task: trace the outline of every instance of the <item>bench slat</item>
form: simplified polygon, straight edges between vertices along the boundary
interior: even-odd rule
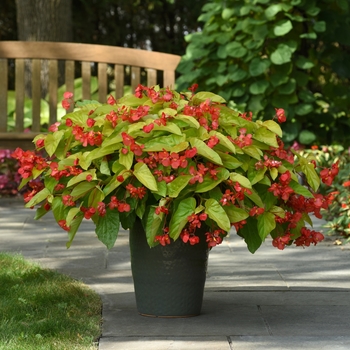
[[[0,132],[6,132],[7,130],[7,123],[8,115],[7,117],[8,109],[7,103],[8,83],[8,60],[6,59],[0,59],[0,80],[3,84],[0,84],[0,104],[1,108],[0,109]]]
[[[37,132],[41,131],[40,130],[40,120],[41,98],[41,60],[39,59],[33,59],[32,62],[32,125],[31,130]]]
[[[74,89],[75,65],[73,60],[67,60],[65,63],[65,83],[66,91],[74,94]],[[74,108],[74,106],[72,106],[68,109],[67,113],[72,112]]]
[[[16,59],[15,62],[15,70],[16,74],[15,81],[16,101],[15,114],[15,131],[19,132],[23,132],[24,130],[24,94],[25,88],[24,83],[25,85],[24,74],[24,59]]]
[[[157,71],[154,69],[146,69],[147,73],[147,86],[153,86],[157,84]]]
[[[83,99],[85,99],[90,100],[91,98],[90,83],[91,85],[91,66],[90,62],[82,62],[82,93]]]
[[[102,103],[106,102],[107,92],[107,64],[105,63],[98,63],[98,81],[99,91],[98,89],[99,97],[98,101]]]
[[[131,69],[131,88],[133,92],[140,83],[140,77],[141,69],[138,67],[132,66]]]
[[[124,94],[124,66],[120,65],[115,65],[114,71],[115,85],[115,94],[116,92],[115,98],[119,98],[123,96]]]
[[[58,80],[58,61],[56,60],[50,60],[49,63],[49,123],[50,125],[56,122],[57,120],[57,102]]]

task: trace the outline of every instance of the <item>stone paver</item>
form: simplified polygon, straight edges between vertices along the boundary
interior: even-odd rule
[[[55,224],[50,214],[37,221],[33,220],[34,212],[23,208],[22,201],[0,199],[0,251],[20,252],[26,257],[39,262],[43,265],[82,280],[101,295],[103,302],[103,328],[99,346],[100,350],[122,349],[183,350],[261,350],[318,349],[341,350],[350,349],[350,246],[342,248],[333,245],[329,239],[315,247],[303,249],[299,247],[288,247],[282,252],[271,246],[271,241],[267,240],[261,249],[253,255],[248,252],[243,241],[233,233],[221,246],[213,249],[210,254],[208,272],[202,311],[199,317],[175,319],[151,318],[139,316],[136,309],[130,265],[128,242],[128,233],[121,230],[115,247],[108,252],[95,236],[91,222],[83,221],[83,231],[78,233],[70,249],[65,249],[66,233]],[[319,227],[322,222],[315,219],[315,225]]]

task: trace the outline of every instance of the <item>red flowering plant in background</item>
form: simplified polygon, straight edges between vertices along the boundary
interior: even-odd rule
[[[38,150],[44,149],[48,155],[45,159],[29,151],[17,149],[12,156],[20,162],[21,185],[32,184],[32,189],[25,198],[27,208],[37,206],[37,219],[52,209],[55,218],[60,227],[68,232],[68,248],[83,219],[93,220],[98,238],[109,248],[115,244],[120,224],[126,229],[131,228],[137,218],[141,219],[150,246],[171,244],[175,240],[180,239],[187,244],[194,245],[204,238],[210,248],[219,245],[232,227],[244,239],[250,252],[254,253],[270,234],[273,246],[282,249],[287,245],[309,246],[323,240],[323,235],[304,226],[312,224],[309,214],[320,216],[320,210],[329,206],[330,197],[317,193],[321,178],[329,185],[338,171],[337,163],[329,169],[323,169],[319,177],[315,167],[315,159],[312,155],[302,156],[284,148],[280,124],[286,120],[283,108],[278,108],[270,121],[253,121],[251,114],[242,114],[227,107],[222,97],[209,92],[195,93],[195,87],[182,94],[168,88],[138,86],[134,93],[116,100],[111,96],[105,105],[92,101],[83,101],[59,123],[52,125],[48,134],[38,136],[33,140]],[[71,108],[70,94],[66,93],[64,104],[66,108]],[[199,229],[205,227],[204,237],[199,235]],[[305,178],[305,184],[298,183],[301,176]]]

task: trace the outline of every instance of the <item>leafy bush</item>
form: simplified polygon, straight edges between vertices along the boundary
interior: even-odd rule
[[[346,243],[350,242],[350,150],[340,145],[333,146],[323,146],[322,148],[310,151],[316,156],[319,165],[327,168],[335,161],[339,161],[340,171],[330,187],[326,191],[323,187],[323,191],[332,194],[332,200],[328,209],[324,214],[324,218],[329,222],[325,226],[328,230],[328,234],[336,234],[344,237],[343,242]]]
[[[18,191],[17,189],[21,181],[21,176],[17,172],[19,167],[17,161],[11,157],[11,151],[7,149],[0,149],[0,197],[13,196],[17,195]]]
[[[197,82],[201,88],[221,95],[239,110],[252,111],[259,118],[272,115],[275,107],[285,108],[288,120],[284,128],[284,142],[296,141],[308,145],[316,141],[320,144],[329,144],[336,142],[350,144],[350,123],[349,119],[350,95],[349,85],[350,71],[350,36],[343,34],[350,31],[349,1],[343,0],[284,0],[276,2],[265,0],[210,0],[203,8],[199,20],[205,23],[202,31],[187,35],[186,39],[189,44],[177,71],[183,75],[177,80],[179,90]]]

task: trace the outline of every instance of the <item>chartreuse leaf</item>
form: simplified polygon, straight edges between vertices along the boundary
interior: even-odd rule
[[[169,228],[169,233],[170,237],[176,240],[179,236],[182,230],[188,222],[187,218],[195,212],[196,206],[196,200],[192,197],[185,199],[181,201],[172,216],[170,221]]]
[[[181,130],[176,124],[169,122],[168,121],[166,125],[160,125],[154,124],[154,130],[161,131],[167,131],[174,134],[182,136],[182,132]]]
[[[276,179],[278,175],[278,171],[277,168],[273,167],[271,169],[270,167],[269,173],[270,171],[270,175],[273,181],[274,180]]]
[[[170,149],[170,153],[171,152],[179,153],[187,149],[189,145],[190,144],[186,141],[184,142],[182,142],[175,146]]]
[[[53,134],[48,134],[45,139],[45,149],[49,156],[52,156],[55,152],[58,146],[58,145],[62,138],[64,134],[65,133],[61,130],[59,131],[58,131]]]
[[[67,187],[69,187],[78,183],[82,181],[86,180],[87,176],[91,175],[92,177],[90,181],[92,180],[96,180],[97,179],[96,174],[96,169],[92,169],[81,173],[69,180],[68,184],[67,182]]]
[[[269,234],[276,226],[275,217],[275,215],[269,212],[264,212],[264,213],[258,216],[257,218],[258,224],[257,224],[259,236],[263,242],[265,239]]]
[[[221,146],[227,149],[227,151],[234,153],[236,153],[236,149],[234,145],[226,136],[219,132],[212,130],[214,131],[210,131],[209,135],[212,136],[216,136],[219,140],[220,146]]]
[[[272,120],[267,120],[262,123],[266,128],[276,134],[280,137],[282,137],[282,130],[279,124]]]
[[[251,217],[248,217],[246,221],[247,221],[245,225],[241,228],[239,229],[238,234],[243,237],[247,245],[248,249],[252,254],[261,246],[262,242],[262,240],[258,232],[256,219]]]
[[[145,230],[147,239],[147,241],[150,247],[152,247],[156,245],[155,240],[155,235],[160,234],[161,228],[161,224],[163,219],[164,213],[160,213],[159,215],[155,214],[155,211],[156,207],[152,205],[149,209],[148,214],[146,218]]]
[[[111,249],[114,245],[118,235],[120,224],[119,212],[116,210],[112,210],[107,207],[105,215],[100,217],[96,226],[96,230],[95,231],[99,240],[108,248],[106,249]]]
[[[121,143],[117,143],[107,146],[102,146],[98,148],[96,148],[90,152],[89,152],[87,156],[85,156],[86,161],[90,161],[90,162],[96,159],[112,154],[113,152],[122,148],[122,144]]]
[[[127,152],[127,154],[124,154],[121,149],[119,153],[119,163],[124,166],[127,170],[130,170],[132,166],[134,157],[134,153],[130,151]]]
[[[246,219],[249,215],[246,211],[240,208],[233,205],[226,206],[226,205],[222,207],[225,211],[231,223],[235,223]]]
[[[314,191],[317,191],[320,185],[320,179],[317,174],[313,165],[308,163],[306,164],[301,164],[301,169],[302,171],[305,175],[308,183]]]
[[[185,135],[181,135],[172,134],[172,135],[157,137],[145,143],[143,151],[146,152],[159,152],[164,150],[169,151],[175,146],[182,142],[186,141],[185,139]]]
[[[182,189],[185,188],[192,177],[192,175],[181,175],[183,176],[178,176],[176,179],[171,182],[167,184],[167,190],[169,197],[170,197],[174,198],[178,196]]]
[[[90,194],[88,200],[88,206],[96,208],[97,207],[99,202],[102,202],[105,197],[104,193],[98,185],[90,192]]]
[[[27,203],[26,203],[25,207],[28,208],[32,207],[46,199],[47,197],[51,195],[50,191],[46,188],[45,188],[41,190],[41,191],[34,195],[34,197]]]
[[[307,198],[313,198],[313,194],[305,187],[301,185],[297,182],[293,180],[291,180],[289,184],[289,188],[290,186],[295,192],[296,193],[301,195]]]
[[[200,125],[199,123],[194,117],[181,114],[178,114],[173,118],[181,120],[187,123],[188,125],[197,129],[201,126]]]
[[[70,226],[70,230],[68,232],[68,237],[69,239],[67,243],[66,242],[66,247],[68,248],[70,247],[73,240],[79,227],[84,217],[83,213],[81,212],[75,216],[71,222]]]
[[[78,208],[76,207],[72,207],[69,211],[66,218],[66,222],[67,226],[70,226],[73,220],[77,214],[81,211],[79,206]]]
[[[66,209],[60,197],[55,197],[52,202],[51,208],[56,222],[58,222],[61,220],[67,219],[66,218],[66,213],[65,215]]]
[[[131,176],[131,172],[126,170],[124,170],[119,173],[114,175],[111,179],[109,183],[103,188],[103,191],[106,197],[109,194],[122,184],[127,178]],[[117,179],[120,175],[123,177],[123,181],[121,181],[121,182]]]
[[[245,196],[249,198],[252,201],[258,206],[263,208],[265,205],[263,201],[256,190],[253,187],[251,190],[252,193],[251,194],[245,193]]]
[[[190,138],[190,143],[192,147],[196,147],[197,149],[197,153],[202,156],[206,158],[216,164],[221,165],[222,165],[222,162],[220,156],[213,150],[209,147],[202,141],[197,138]]]
[[[264,127],[260,127],[260,128],[256,130],[253,136],[253,138],[270,146],[278,148],[279,147],[277,142],[276,135],[275,133],[271,131]]]
[[[75,200],[79,198],[84,196],[86,194],[93,188],[96,186],[96,183],[94,182],[83,181],[85,182],[81,182],[74,187],[71,193],[71,195],[73,198]]]
[[[136,178],[146,187],[152,191],[158,191],[158,188],[157,183],[152,173],[148,167],[145,163],[139,163],[135,164],[133,173]]]
[[[252,185],[260,181],[264,178],[267,167],[265,167],[265,166],[261,169],[256,170],[255,167],[250,167],[248,171],[248,178],[250,181]]]
[[[248,178],[240,174],[233,172],[234,173],[230,173],[230,178],[233,182],[237,182],[242,186],[246,188],[247,188],[251,189],[252,187],[251,183]]]
[[[228,216],[223,208],[215,199],[211,198],[205,202],[205,212],[209,217],[211,219],[216,222],[218,226],[222,229],[227,232],[229,231],[231,227],[230,220]]]
[[[225,99],[220,96],[210,92],[199,92],[193,96],[192,100],[195,105],[198,105],[203,102],[209,99],[214,102],[221,103],[226,103]]]
[[[272,208],[268,211],[274,214],[276,216],[280,216],[278,217],[284,218],[286,213],[284,209],[280,207],[276,206],[272,206]]]
[[[208,174],[207,173],[204,177],[204,181],[202,183],[198,183],[195,192],[198,193],[202,193],[207,192],[209,191],[228,178],[230,174],[228,170],[224,168],[217,168],[215,169],[219,172],[216,175],[217,179],[215,180]]]
[[[253,145],[249,145],[242,148],[243,152],[248,155],[258,160],[260,160],[263,154],[261,150],[257,147]]]
[[[236,158],[230,155],[223,152],[217,151],[216,151],[217,153],[220,157],[222,161],[224,167],[232,170],[237,168],[241,166],[242,164],[243,163]]]

